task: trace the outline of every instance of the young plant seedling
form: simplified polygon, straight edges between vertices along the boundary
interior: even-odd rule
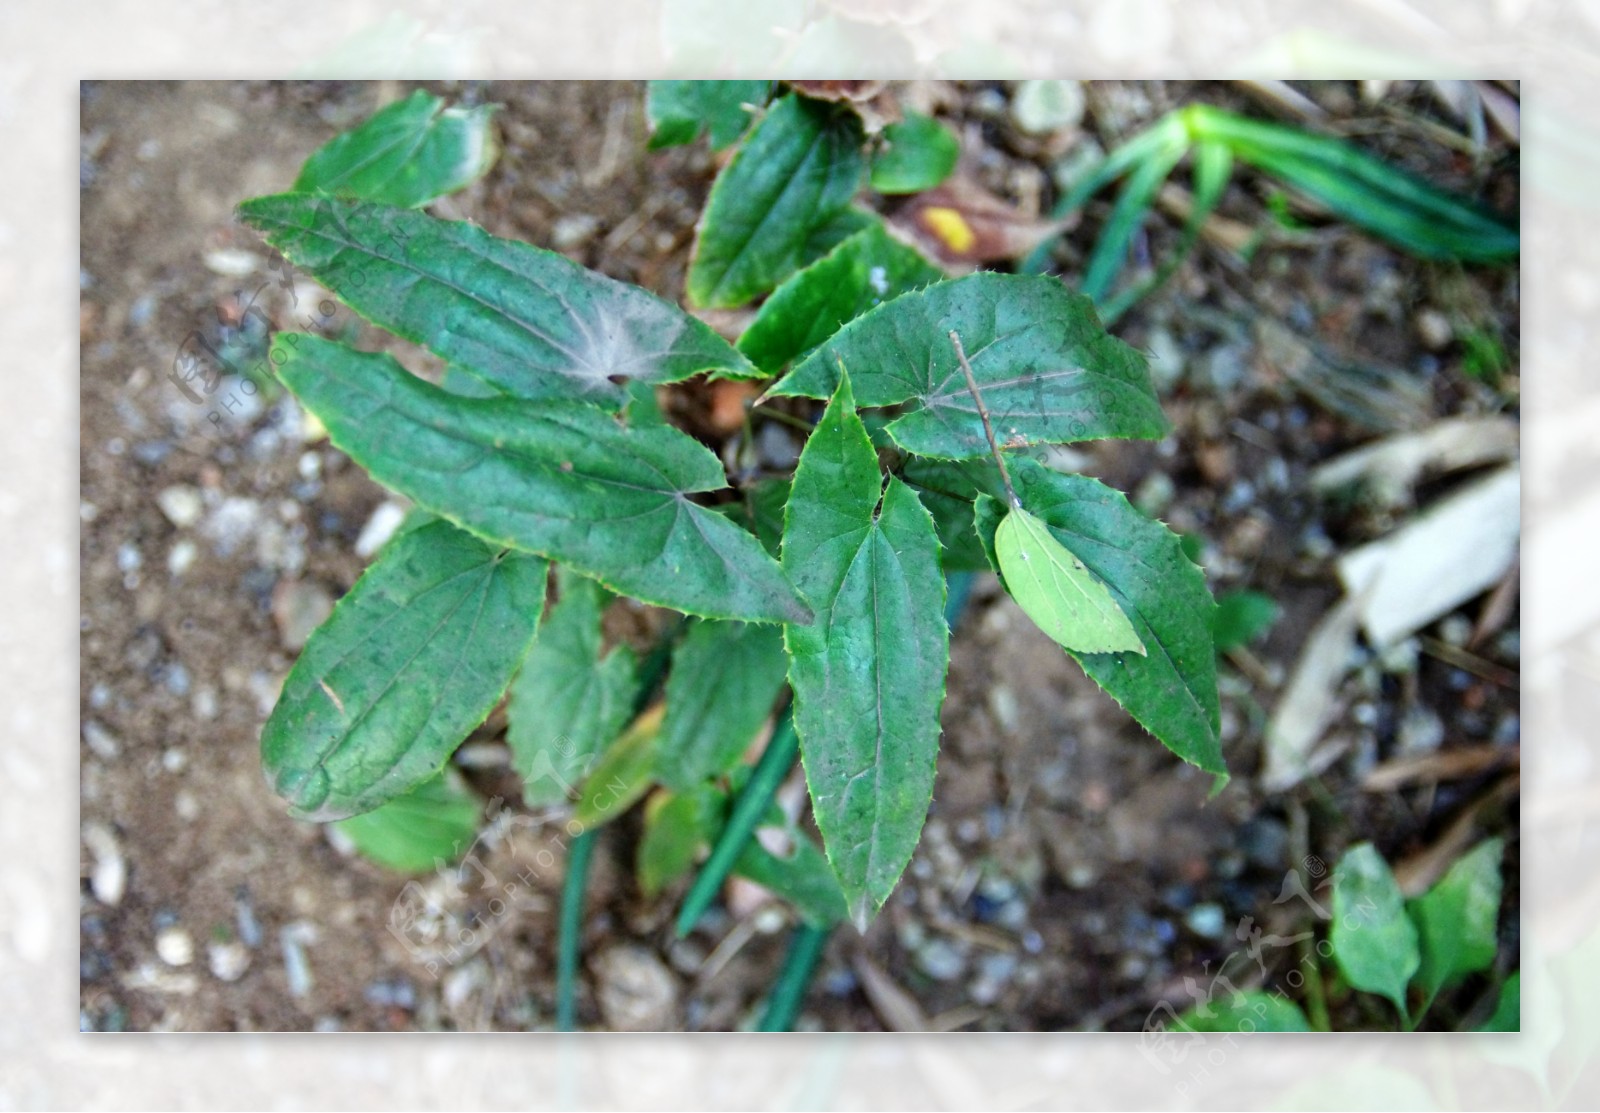
[[[434,779],[510,689],[508,740],[530,804],[571,805],[572,870],[562,922],[562,1019],[572,1020],[578,910],[594,830],[644,800],[646,839],[638,854],[645,887],[659,893],[710,852],[683,905],[679,930],[690,928],[731,871],[756,880],[789,901],[810,933],[797,940],[797,964],[814,963],[819,935],[849,917],[863,931],[894,890],[918,843],[932,796],[949,653],[946,574],[994,567],[1026,613],[1141,724],[1184,761],[1223,775],[1210,592],[1176,536],[1098,480],[1059,472],[1012,450],[1111,438],[1160,439],[1168,428],[1142,355],[1106,332],[1089,300],[1055,278],[982,272],[951,279],[856,202],[872,164],[883,189],[935,185],[951,164],[948,130],[912,120],[873,156],[856,113],[768,83],[652,90],[659,141],[737,144],[712,188],[688,270],[687,295],[699,307],[762,306],[735,345],[677,305],[540,248],[421,210],[485,169],[490,113],[450,114],[425,95],[385,111],[317,153],[291,192],[245,201],[239,215],[365,320],[429,351],[450,369],[437,387],[384,355],[309,334],[279,333],[272,351],[279,378],[352,460],[419,508],[420,522],[392,540],[303,651],[262,734],[262,759],[271,782],[298,814],[330,821],[384,809],[405,824],[438,801],[459,831],[464,810]],[[654,391],[700,378],[772,381],[744,425],[775,419],[808,431],[794,467],[730,479],[714,448],[666,421]],[[681,613],[646,660],[604,645],[599,615],[614,594]],[[822,847],[772,801],[799,754]],[[791,850],[779,856],[751,837],[763,827]],[[777,723],[753,771],[746,756],[774,718]],[[414,864],[438,843],[389,857]],[[416,166],[393,154],[414,147],[429,159]]]

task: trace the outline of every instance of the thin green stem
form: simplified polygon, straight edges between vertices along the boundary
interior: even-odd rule
[[[687,935],[714,900],[772,803],[778,788],[793,767],[798,754],[798,738],[793,725],[792,708],[784,711],[777,723],[770,741],[733,806],[723,830],[705,863],[686,895],[674,928],[678,937]]]
[[[830,930],[802,921],[793,930],[783,966],[770,994],[758,1030],[765,1032],[785,1032],[791,1030],[830,935]]]
[[[590,861],[595,840],[595,830],[586,830],[574,838],[570,846],[560,911],[557,962],[556,1026],[559,1031],[574,1031],[576,1022],[576,986],[583,917],[583,906]]]
[[[1331,1032],[1331,1023],[1327,1007],[1325,988],[1318,960],[1314,937],[1299,940],[1297,945],[1298,955],[1302,968],[1306,971],[1305,990],[1308,1018],[1314,1031]]]

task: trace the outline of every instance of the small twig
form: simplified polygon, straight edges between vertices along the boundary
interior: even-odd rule
[[[992,454],[998,466],[1004,487],[1013,507],[1021,507],[1014,490],[1007,467],[995,438],[987,408],[983,400],[958,333],[952,329],[949,334],[976,405]]]

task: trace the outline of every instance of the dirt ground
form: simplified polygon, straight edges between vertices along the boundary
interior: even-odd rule
[[[1180,1010],[1222,968],[1239,984],[1290,985],[1303,956],[1283,949],[1258,970],[1235,929],[1245,920],[1286,935],[1306,927],[1305,907],[1281,897],[1291,870],[1319,877],[1347,845],[1370,838],[1392,863],[1419,862],[1460,828],[1507,837],[1501,971],[1516,965],[1517,933],[1517,629],[1514,593],[1469,653],[1462,635],[1486,620],[1481,597],[1424,632],[1401,667],[1359,648],[1327,735],[1341,747],[1323,772],[1282,793],[1260,788],[1263,728],[1318,619],[1341,595],[1333,559],[1406,517],[1315,497],[1306,480],[1312,467],[1375,436],[1452,416],[1515,413],[1516,274],[1422,264],[1335,224],[1285,234],[1244,261],[1207,245],[1117,331],[1152,353],[1175,434],[1162,443],[1091,446],[1075,464],[1124,489],[1175,528],[1199,536],[1213,590],[1250,586],[1274,596],[1284,613],[1265,642],[1221,663],[1228,788],[1207,804],[1210,783],[1145,735],[983,576],[954,640],[935,800],[919,850],[896,895],[865,937],[836,931],[801,1015],[800,1027],[861,1032],[913,1021],[947,1030],[1138,1029],[1163,1001]],[[554,830],[507,811],[490,824],[477,857],[498,880],[526,870],[536,881],[512,906],[490,910],[494,882],[408,881],[361,860],[323,827],[289,820],[260,775],[256,740],[305,630],[361,573],[361,537],[390,497],[306,426],[292,400],[245,394],[237,382],[196,403],[168,375],[189,336],[244,355],[260,344],[244,314],[258,290],[279,327],[296,327],[324,294],[272,271],[262,243],[230,217],[239,199],[286,188],[310,151],[403,90],[372,83],[87,84],[81,115],[82,1027],[97,1030],[519,1030],[551,1027],[560,848]],[[639,84],[440,85],[455,99],[498,102],[505,153],[487,180],[435,207],[679,300],[696,216],[716,167],[704,145],[647,153]],[[684,942],[672,942],[673,897],[646,903],[631,879],[636,820],[604,829],[592,881],[579,1009],[583,1025],[705,1030],[749,1026],[783,957],[786,920],[739,891]],[[1449,119],[1421,88],[1370,106],[1350,83],[1301,90],[1384,153],[1514,212],[1516,158],[1476,159],[1435,139]],[[1068,152],[1017,133],[1005,85],[924,89],[961,133],[973,176],[1023,206],[1053,197],[1052,166]],[[1092,88],[1083,132],[1124,135],[1191,98],[1263,112],[1233,87],[1123,83]],[[1503,760],[1375,793],[1362,780],[1393,758],[1501,747]],[[1440,320],[1467,321],[1511,355],[1511,370],[1493,388],[1471,375],[1472,337],[1441,334]],[[1309,353],[1378,385],[1354,395],[1284,369]],[[1263,189],[1248,175],[1230,189],[1222,215],[1242,224],[1269,222]],[[1336,987],[1328,1001],[1337,1029],[1385,1025]],[[1433,1024],[1473,1016],[1489,982],[1475,979],[1444,1004]],[[401,929],[426,896],[446,923],[430,940]],[[473,746],[479,787],[498,792],[492,744]],[[1059,252],[1062,269],[1080,267],[1093,238],[1080,228]],[[1158,259],[1178,235],[1169,219],[1139,249]],[[1422,503],[1458,482],[1451,476],[1417,492]],[[326,329],[357,333],[341,312]]]

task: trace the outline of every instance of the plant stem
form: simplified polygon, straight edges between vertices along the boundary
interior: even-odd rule
[[[792,1030],[793,1024],[829,938],[830,930],[802,921],[792,931],[784,964],[770,994],[758,1030],[765,1032],[784,1032]]]
[[[686,895],[675,925],[675,933],[680,938],[688,934],[712,902],[770,806],[778,788],[793,766],[798,754],[798,737],[794,731],[791,707],[781,715],[765,750],[733,806],[719,839]]]
[[[978,387],[977,383],[958,333],[952,330],[949,334],[976,405],[991,451],[999,469],[1004,487],[1013,506],[1020,506],[1012,485],[1008,470],[994,435],[989,414]]]
[[[583,905],[589,867],[596,835],[595,830],[585,830],[573,839],[570,847],[560,909],[557,963],[556,1026],[559,1031],[574,1031],[576,1022],[576,984],[583,918]]]
[[[570,846],[561,902],[558,940],[556,1026],[559,1031],[573,1031],[576,1021],[576,984],[581,942],[584,902],[588,875],[596,834],[592,828],[576,835]],[[633,708],[634,717],[638,716],[650,702],[664,675],[674,647],[687,619],[680,618],[664,634],[643,661],[639,669],[640,681]]]
[[[1314,1031],[1327,1032],[1332,1030],[1326,1000],[1326,995],[1314,938],[1300,940],[1297,945],[1298,954],[1302,967],[1306,970],[1305,981],[1305,995],[1310,1024]]]

